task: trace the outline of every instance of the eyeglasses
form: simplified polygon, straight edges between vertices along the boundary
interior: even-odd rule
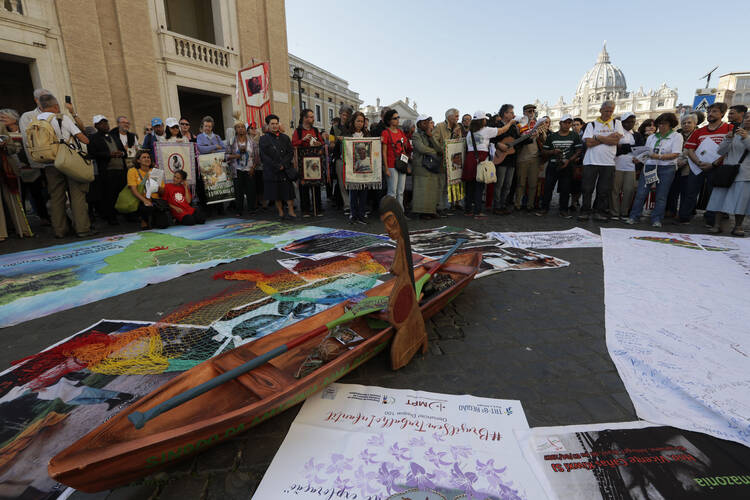
[[[401,117],[397,116],[395,116],[391,118],[393,119],[391,120],[397,120]]]
[[[187,122],[180,122],[179,125],[184,126],[182,125],[186,126],[188,126],[191,125]]]

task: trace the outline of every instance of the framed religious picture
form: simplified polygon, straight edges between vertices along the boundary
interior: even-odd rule
[[[444,156],[447,175],[447,184],[450,185],[461,182],[465,150],[465,139],[448,139],[445,144],[445,152]]]
[[[224,153],[214,153],[210,154],[203,154],[198,157],[198,167],[204,182],[206,199],[207,204],[217,203],[234,200],[234,183],[227,171],[227,166],[224,160]]]
[[[342,142],[344,154],[344,178],[347,189],[355,189],[380,188],[382,184],[382,159],[380,138],[342,138]]]
[[[310,157],[302,157],[302,180],[306,181],[317,182],[322,181],[322,164],[320,156],[314,156]]]
[[[181,170],[187,173],[187,179],[190,186],[195,185],[196,180],[195,147],[193,143],[183,142],[155,142],[155,150],[156,166],[164,171],[165,176],[164,181],[168,183],[173,182],[174,171]]]

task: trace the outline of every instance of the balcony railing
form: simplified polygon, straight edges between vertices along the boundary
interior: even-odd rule
[[[172,32],[162,32],[162,36],[166,37],[164,47],[167,52],[173,54],[177,59],[181,59],[215,68],[231,70],[233,66],[232,61],[233,52],[212,44],[204,42]]]
[[[24,15],[24,11],[23,4],[22,0],[2,0],[3,11],[4,10],[8,12],[15,13],[20,15]]]

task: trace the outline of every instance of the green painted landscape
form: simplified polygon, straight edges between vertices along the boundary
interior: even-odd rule
[[[152,232],[143,232],[138,239],[117,254],[103,259],[107,265],[97,272],[103,274],[116,273],[172,264],[194,264],[219,259],[232,260],[256,254],[272,249],[274,245],[251,239],[214,239],[203,241],[192,240],[164,233]]]
[[[78,285],[81,281],[77,276],[75,272],[75,267],[71,267],[37,274],[27,274],[11,277],[0,277],[0,305],[8,304],[23,297],[54,291]]]

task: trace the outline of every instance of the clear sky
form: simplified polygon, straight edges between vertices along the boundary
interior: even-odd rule
[[[452,106],[470,114],[478,109],[495,113],[505,101],[518,107],[537,98],[555,104],[561,95],[569,103],[583,74],[593,66],[605,40],[612,63],[624,72],[629,90],[656,88],[663,82],[678,89],[680,103],[691,103],[696,88],[704,86],[699,77],[718,64],[711,85],[718,83],[719,74],[750,70],[750,46],[746,40],[750,24],[750,0],[706,1],[577,1],[523,0],[519,1],[333,0],[314,2],[307,0],[286,0],[288,51],[347,80],[366,105],[380,97],[383,105],[408,97],[418,103],[418,110],[441,120],[445,110]]]

